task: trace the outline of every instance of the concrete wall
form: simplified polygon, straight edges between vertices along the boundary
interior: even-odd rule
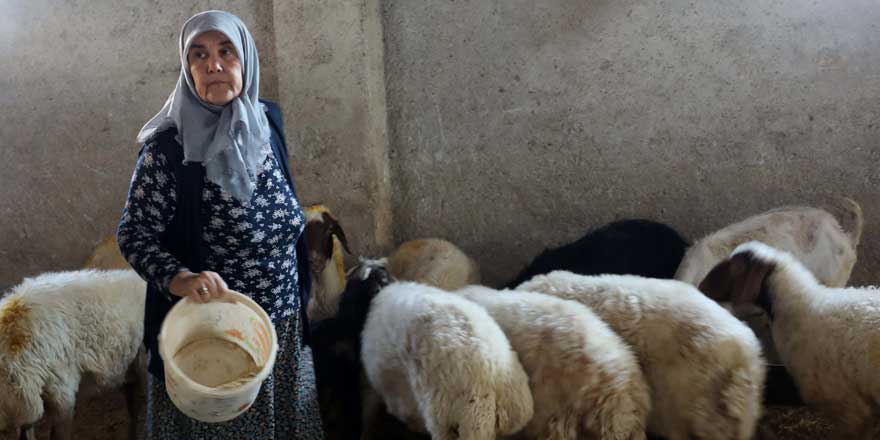
[[[184,19],[201,9],[220,8],[239,14],[254,32],[262,56],[262,95],[279,101],[286,112],[287,134],[300,197],[305,202],[324,202],[337,212],[357,252],[374,255],[388,251],[394,242],[422,236],[440,236],[454,240],[478,259],[490,284],[507,278],[544,246],[571,241],[588,229],[620,217],[643,216],[666,221],[693,238],[752,213],[786,203],[828,204],[845,194],[862,202],[867,221],[855,282],[877,281],[880,265],[878,210],[880,98],[880,5],[867,1],[798,0],[738,2],[543,0],[426,1],[380,0],[299,1],[89,1],[5,0],[0,21],[0,140],[0,291],[40,271],[78,267],[96,241],[114,231],[136,155],[135,133],[163,103],[178,77],[177,33]]]
[[[589,229],[618,218],[638,216],[666,221],[690,237],[698,237],[740,218],[783,204],[828,204],[846,194],[862,203],[867,221],[854,282],[877,282],[880,271],[880,144],[880,50],[880,4],[869,1],[800,0],[735,2],[674,0],[655,2],[631,0],[505,0],[432,2],[393,0],[385,2],[386,72],[396,241],[425,235],[452,238],[481,263],[485,282],[505,281],[543,247],[572,241]]]
[[[276,43],[279,56],[279,72],[280,102],[285,111],[286,135],[291,146],[293,172],[299,185],[298,195],[303,203],[325,203],[342,223],[353,252],[368,255],[378,255],[392,246],[390,190],[381,18],[378,0],[300,0],[293,2],[275,2]]]

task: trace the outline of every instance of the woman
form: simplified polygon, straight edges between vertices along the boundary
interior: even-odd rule
[[[296,198],[288,169],[280,113],[275,105],[259,100],[259,63],[253,38],[239,18],[224,11],[208,11],[193,16],[184,24],[180,37],[181,72],[177,85],[160,112],[145,125],[137,137],[143,143],[117,233],[120,250],[130,264],[148,281],[144,339],[149,355],[147,438],[164,440],[197,439],[321,439],[322,433],[310,350],[304,344],[304,308],[307,301],[308,275],[303,239],[304,217]],[[165,392],[162,363],[156,338],[163,319],[175,301],[185,296],[202,303],[222,295],[228,288],[251,295],[272,317],[279,339],[279,352],[273,372],[263,384],[255,404],[238,418],[219,424],[198,423],[177,410]]]

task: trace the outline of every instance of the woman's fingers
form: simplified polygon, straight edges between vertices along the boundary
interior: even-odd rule
[[[173,278],[169,288],[173,294],[180,296],[188,296],[193,301],[197,303],[206,303],[213,299],[219,298],[225,295],[228,291],[228,286],[221,276],[215,272],[209,271],[205,271],[198,273],[182,272]]]
[[[220,287],[221,290],[224,294],[228,292],[228,287],[225,281],[217,273],[217,280],[219,281]]]
[[[226,294],[228,290],[227,285],[220,275],[215,272],[209,271],[200,272],[200,277],[203,281],[208,291],[207,295],[205,295],[205,299],[207,300],[219,298]]]
[[[197,281],[197,290],[200,303],[208,302],[213,296],[216,289],[213,279],[205,272],[200,272]]]
[[[204,279],[198,277],[193,281],[191,288],[193,292],[190,296],[192,300],[198,303],[202,303],[207,302],[210,297],[210,289]]]

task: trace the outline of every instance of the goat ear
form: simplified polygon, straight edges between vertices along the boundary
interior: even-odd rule
[[[349,247],[345,234],[341,226],[337,220],[334,216],[327,212],[322,213],[323,222],[328,225],[327,233],[329,234],[336,235],[340,241],[343,247],[348,254],[352,254]]]

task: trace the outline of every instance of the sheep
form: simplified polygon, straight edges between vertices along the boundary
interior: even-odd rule
[[[439,374],[448,374],[453,382],[474,380],[474,370],[462,375],[456,368],[465,363],[427,362],[422,366],[416,364],[430,359],[404,354],[393,357],[375,351],[391,340],[382,340],[369,345],[371,355],[363,354],[362,341],[369,340],[365,328],[374,298],[393,280],[385,267],[387,261],[383,260],[364,260],[349,272],[346,289],[340,300],[337,316],[316,323],[312,330],[316,376],[325,429],[330,439],[381,438],[422,438],[413,432],[409,432],[399,423],[381,418],[385,415],[382,397],[394,399],[399,397],[385,395],[380,397],[369,383],[362,359],[375,359],[374,368],[387,361],[389,368],[401,368],[401,363],[407,361],[412,368],[399,376],[404,380],[416,378],[421,374],[433,379]],[[525,424],[533,409],[526,376],[509,351],[502,351],[498,364],[507,361],[508,373],[517,378],[517,372],[523,373],[514,383],[518,386],[507,393],[499,393],[498,400],[509,415],[501,419],[512,421],[503,423],[501,427],[513,430],[509,425]],[[429,412],[413,413],[421,408],[413,404],[401,418],[412,430],[425,431],[425,416],[429,421],[437,419]],[[447,380],[434,383],[414,382],[412,391],[406,393],[404,399],[442,397],[447,390],[432,388],[434,395],[425,394],[424,386],[443,385]],[[481,360],[486,351],[465,352],[467,347],[447,344],[446,351],[454,357],[461,351],[462,359]],[[426,338],[422,341],[409,341],[422,347],[445,348],[437,345],[449,340]],[[468,313],[477,308],[487,320],[478,322],[477,328],[494,327],[493,322],[478,306],[469,303]],[[393,318],[411,321],[420,317],[406,313]],[[467,405],[456,401],[449,401],[449,408],[465,409]],[[495,348],[477,338],[472,341],[483,348]],[[394,341],[414,335],[407,333],[393,335]],[[463,438],[474,438],[472,434],[467,434],[467,425],[462,425]],[[495,425],[495,413],[483,421]],[[436,427],[444,423],[439,420],[429,424]],[[495,327],[494,338],[498,338],[500,330]],[[465,300],[452,297],[456,304]],[[424,303],[430,305],[436,302],[435,298]],[[452,392],[464,387],[449,387]],[[495,398],[494,391],[485,396]],[[372,334],[381,329],[374,326]],[[459,324],[471,324],[468,319]],[[383,324],[375,319],[373,324]],[[441,321],[448,317],[441,314]],[[448,417],[443,411],[439,416]],[[461,316],[460,312],[449,316]],[[472,414],[479,419],[480,414]]]
[[[351,338],[345,338],[340,335],[336,317],[331,317],[313,324],[310,330],[311,343],[319,404],[325,440],[356,440],[360,438],[361,428],[361,372],[357,353]]]
[[[823,284],[833,287],[842,287],[846,285],[857,258],[856,249],[860,240],[863,224],[863,217],[860,204],[846,197],[840,215],[840,222],[830,213],[822,209],[800,206],[776,208],[748,218],[717,231],[699,240],[689,248],[673,278],[697,286],[714,266],[728,257],[737,246],[743,243],[756,240],[791,253],[801,260]]]
[[[311,343],[319,404],[325,440],[359,440],[361,431],[361,422],[362,378],[358,352],[354,349],[356,334],[348,336],[341,333],[343,324],[335,316],[312,324],[310,331]],[[352,284],[348,282],[347,291],[351,288]]]
[[[835,439],[871,439],[875,429],[880,427],[880,384],[875,371],[880,363],[880,299],[875,288],[836,288],[823,286],[811,270],[792,254],[755,241],[738,246],[730,257],[714,267],[699,286],[706,295],[717,300],[756,304],[765,310],[771,318],[773,335],[783,362],[795,380],[805,401],[830,415],[837,422]]]
[[[452,290],[480,282],[480,274],[478,265],[455,245],[443,239],[430,238],[413,240],[402,243],[387,259],[388,270],[395,279],[403,281],[412,281],[430,285],[445,290]]]
[[[25,280],[11,291],[0,303],[0,378],[0,432],[14,433],[17,438],[34,438],[34,425],[45,416],[50,424],[53,439],[70,439],[76,398],[79,391],[87,394],[124,385],[130,417],[129,438],[136,439],[136,416],[139,411],[136,395],[143,373],[143,352],[141,348],[146,283],[132,270],[97,271],[83,270],[78,271],[47,273]]]
[[[513,288],[537,275],[548,273],[554,270],[564,270],[585,275],[614,274],[628,274],[656,278],[672,278],[683,256],[688,243],[674,228],[661,223],[644,219],[628,219],[613,222],[588,233],[576,241],[553,249],[546,249],[540,254],[512,280],[504,286],[508,288]]]
[[[612,440],[645,440],[645,421],[650,408],[650,398],[645,380],[634,356],[627,345],[602,320],[581,304],[531,292],[499,291],[479,286],[470,286],[453,292],[484,307],[505,333],[528,375],[535,406],[534,415],[523,432],[528,438],[546,440],[575,440],[585,438]]]
[[[317,204],[305,208],[306,225],[304,232],[309,251],[309,267],[313,282],[311,295],[307,308],[307,315],[310,321],[317,321],[335,315],[338,304],[339,297],[345,288],[345,270],[342,249],[351,254],[345,234],[339,223],[326,206]]]
[[[821,209],[800,206],[776,208],[735,223],[704,237],[688,249],[674,278],[697,286],[713,266],[727,258],[737,245],[753,240],[759,240],[793,254],[809,267],[823,284],[839,288],[846,284],[857,258],[856,250],[862,231],[863,219],[861,207],[853,200],[845,198],[838,209],[840,222],[830,213]],[[770,369],[764,398],[768,404],[785,405],[797,405],[802,402],[789,375],[782,366],[771,334],[768,317],[754,307],[738,307],[734,309],[728,304],[723,305],[751,327],[761,342]]]
[[[650,389],[652,411],[648,419],[648,431],[671,440],[699,439],[704,440],[751,439],[761,411],[761,393],[765,372],[759,343],[752,332],[724,309],[688,284],[672,280],[651,279],[628,275],[585,276],[563,271],[555,271],[545,275],[540,275],[519,286],[517,290],[534,291],[580,302],[590,308],[610,326],[635,352]]]
[[[326,440],[357,440],[361,438],[362,426],[363,400],[373,400],[375,393],[370,390],[360,360],[360,337],[372,297],[383,287],[390,283],[391,279],[384,266],[384,260],[364,260],[349,272],[345,290],[340,297],[338,314],[334,316],[315,323],[311,329],[312,346],[317,386],[325,436]],[[395,419],[377,407],[369,428],[374,438],[393,439],[422,439],[422,435],[409,432]]]
[[[106,270],[121,269],[131,269],[131,267],[121,254],[115,235],[111,235],[103,239],[95,248],[92,253],[83,265],[82,269],[102,269]]]
[[[414,430],[428,432],[434,440],[459,439],[464,440],[495,439],[497,435],[510,435],[521,430],[533,416],[533,402],[527,376],[503,332],[483,308],[460,297],[427,285],[409,282],[396,282],[385,287],[372,299],[362,335],[361,356],[366,376],[371,388],[378,394],[389,412]],[[369,433],[370,408],[365,408],[365,432]]]

